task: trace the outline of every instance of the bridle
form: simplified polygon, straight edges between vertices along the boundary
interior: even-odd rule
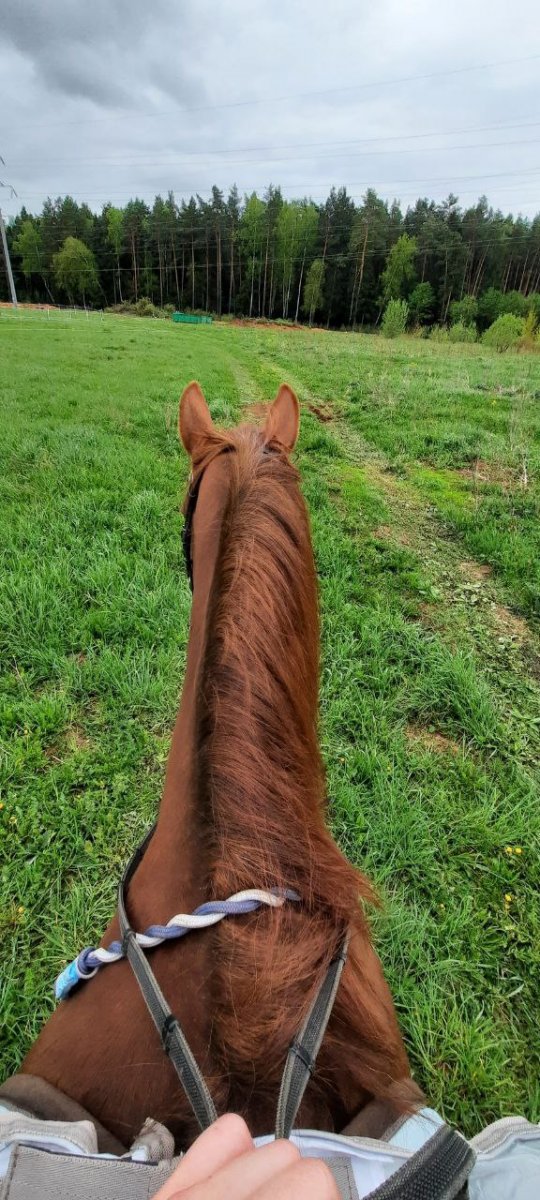
[[[192,472],[190,476],[187,493],[183,508],[184,522],[181,535],[184,560],[190,587],[192,593],[194,584],[193,575],[193,555],[192,551],[193,535],[193,524],[201,483],[207,467],[220,455],[233,452],[235,446],[226,442],[197,473]]]
[[[126,907],[126,892],[130,882],[142,859],[155,830],[154,826],[132,857],[120,882],[118,896],[118,915],[123,951],[133,970],[143,997],[160,1037],[163,1049],[175,1069],[183,1090],[201,1130],[208,1128],[217,1118],[218,1114],[203,1075],[195,1059],[179,1021],[170,1008],[134,932],[129,923]],[[289,1048],[283,1073],[277,1109],[275,1132],[276,1138],[288,1138],[309,1080],[314,1071],[316,1060],[333,1007],[342,971],[347,958],[349,935],[347,931],[329,965],[299,1033]]]
[[[197,472],[192,472],[189,479],[188,488],[183,508],[184,522],[181,534],[184,562],[191,590],[193,593],[193,555],[192,551],[193,537],[193,524],[201,483],[206,470],[210,463],[223,454],[235,452],[235,446],[231,443],[226,442],[219,447]],[[263,455],[275,455],[280,453],[275,445],[268,444],[263,447]]]
[[[131,858],[120,881],[118,893],[118,913],[122,954],[128,959],[153,1022],[159,1034],[163,1049],[173,1066],[188,1102],[201,1130],[208,1128],[217,1118],[218,1114],[203,1075],[196,1061],[180,1023],[170,1008],[128,919],[126,904],[127,889],[155,832],[155,824]],[[275,1138],[289,1138],[309,1080],[314,1072],[318,1053],[332,1012],[343,968],[346,964],[350,932],[346,930],[313,1000],[299,1033],[288,1049],[278,1100],[275,1128]],[[462,1137],[444,1125],[389,1181],[368,1194],[374,1200],[419,1200],[429,1194],[434,1200],[449,1200],[453,1197],[466,1197],[466,1180],[474,1161],[474,1154]],[[191,480],[184,508],[183,550],[190,587],[193,592],[192,526],[204,468]],[[234,448],[226,445],[218,454]]]
[[[125,905],[125,891],[152,835],[153,829],[129,865],[119,888],[118,911],[124,949],[138,980],[144,998],[161,1037],[163,1048],[175,1067],[184,1091],[201,1128],[205,1128],[218,1117],[206,1084],[177,1019],[173,1016],[128,922]],[[330,964],[297,1037],[289,1047],[282,1078],[276,1117],[276,1138],[289,1136],[308,1082],[314,1070],[316,1060],[333,1007],[342,971],[347,958],[349,931],[342,938],[337,952]],[[205,467],[191,477],[185,502],[182,541],[183,554],[190,587],[193,593],[193,523]],[[235,448],[226,444],[219,453],[230,452]]]
[[[181,535],[184,561],[191,592],[193,592],[193,558],[192,551],[193,529],[193,521],[201,482],[204,471],[201,471],[199,475],[195,477],[191,474],[184,507],[184,522]]]
[[[203,1075],[197,1063],[178,1019],[172,1012],[153,972],[136,934],[130,926],[126,904],[127,889],[156,830],[154,824],[130,860],[119,884],[117,908],[121,939],[121,956],[128,959],[151,1017],[159,1034],[164,1052],[171,1061],[190,1106],[201,1130],[208,1128],[217,1118],[217,1112]],[[342,936],[336,953],[329,965],[298,1035],[290,1045],[285,1063],[278,1102],[275,1128],[276,1138],[289,1137],[308,1082],[315,1069],[316,1060],[333,1007],[341,975],[347,956],[349,934],[348,929]],[[193,522],[201,483],[207,463],[190,482],[184,509],[184,522],[182,541],[187,574],[193,592],[193,565],[192,540]],[[66,992],[86,976],[74,970],[75,962],[59,978],[67,974],[69,982]],[[225,444],[217,453],[224,453],[235,448]],[[301,900],[296,892],[294,899]]]

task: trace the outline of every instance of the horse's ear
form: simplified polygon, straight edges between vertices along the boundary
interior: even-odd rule
[[[179,431],[182,442],[188,454],[193,458],[197,445],[214,433],[214,427],[209,408],[199,384],[194,380],[186,386],[180,400],[179,417]]]
[[[293,450],[298,437],[300,418],[300,411],[298,399],[292,388],[286,384],[282,384],[273,403],[268,412],[264,429],[264,437],[267,444],[273,441],[278,442],[288,453]]]

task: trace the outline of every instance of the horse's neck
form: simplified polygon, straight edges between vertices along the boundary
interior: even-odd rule
[[[247,921],[226,921],[176,947],[157,948],[151,964],[181,1022],[218,1106],[245,1113],[255,1133],[271,1129],[285,1054],[346,922],[357,930],[336,1003],[336,1017],[321,1052],[321,1070],[308,1095],[301,1117],[308,1127],[330,1128],[360,1107],[368,1093],[387,1095],[389,1083],[408,1072],[388,990],[369,942],[358,898],[370,892],[343,858],[323,826],[321,804],[323,779],[316,739],[317,623],[314,573],[306,525],[298,524],[280,590],[269,566],[262,576],[260,608],[253,594],[245,603],[234,589],[224,598],[229,625],[219,604],[223,575],[217,568],[221,526],[228,488],[224,458],[214,463],[202,483],[196,537],[195,591],[184,689],[173,738],[157,832],[129,889],[128,910],[134,929],[165,922],[176,912],[191,910],[214,893],[225,897],[239,885],[296,885],[303,902]],[[169,1063],[162,1052],[127,962],[106,968],[54,1012],[22,1068],[49,1081],[80,1102],[123,1141],[134,1137],[148,1113],[171,1125],[181,1143],[193,1135],[193,1124]],[[242,547],[232,584],[242,584]],[[115,919],[105,934],[105,944],[119,933]],[[282,523],[288,502],[285,495],[276,528]],[[259,516],[252,508],[250,532]],[[250,637],[243,623],[251,620]]]
[[[228,534],[217,569],[208,615],[208,633],[201,665],[197,708],[198,774],[198,800],[201,820],[206,822],[213,854],[213,880],[216,891],[253,886],[293,885],[286,872],[300,870],[306,861],[305,845],[313,826],[322,827],[323,773],[317,738],[318,664],[318,619],[315,575],[306,515],[289,478],[277,483],[266,476],[238,487],[238,498],[227,518]]]
[[[208,876],[207,854],[200,818],[197,790],[197,697],[207,634],[208,608],[212,594],[220,537],[220,509],[223,505],[225,481],[222,463],[215,463],[212,469],[219,485],[208,515],[197,532],[200,543],[187,649],[186,668],[180,705],[173,732],[156,834],[134,884],[135,900],[144,888],[145,877],[152,881],[158,915],[150,920],[169,919],[181,904],[183,912],[190,912],[207,898]]]

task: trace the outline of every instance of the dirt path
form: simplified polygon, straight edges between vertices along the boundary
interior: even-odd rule
[[[366,483],[380,494],[388,514],[388,520],[372,531],[374,537],[409,549],[418,556],[423,572],[428,576],[430,593],[422,607],[422,619],[426,627],[445,635],[458,645],[476,647],[500,664],[522,675],[529,675],[535,683],[540,677],[540,640],[537,633],[525,619],[512,610],[510,599],[500,581],[495,578],[489,566],[470,559],[456,535],[410,481],[392,472],[381,453],[348,424],[343,415],[333,412],[328,402],[311,393],[302,381],[292,378],[288,369],[287,376],[297,391],[303,408],[312,414],[336,441],[346,462],[360,470]],[[246,381],[252,393],[260,390],[253,376],[237,363],[238,378]],[[265,369],[281,380],[284,368],[276,361],[265,364]]]

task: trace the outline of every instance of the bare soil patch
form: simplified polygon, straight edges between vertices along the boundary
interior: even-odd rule
[[[306,332],[306,326],[292,322],[287,322],[280,320],[279,322],[262,318],[243,318],[237,317],[223,322],[216,318],[214,323],[228,326],[270,329],[287,332]],[[326,327],[314,326],[309,329],[309,333],[319,333],[328,334],[329,332]]]
[[[503,633],[517,642],[521,644],[528,640],[530,632],[527,622],[522,618],[511,612],[506,606],[497,604],[494,609],[494,613],[497,624]]]
[[[464,560],[458,564],[459,570],[470,579],[480,582],[489,579],[492,575],[492,569],[490,565],[477,562],[474,560]]]
[[[71,727],[66,734],[66,745],[71,752],[88,750],[91,744],[90,740],[79,727]]]
[[[52,763],[61,763],[67,754],[71,754],[86,751],[91,747],[91,741],[78,726],[73,726],[66,731],[59,739],[43,749],[43,753],[48,760]]]
[[[393,541],[402,546],[410,546],[410,538],[407,533],[395,529],[388,525],[382,524],[373,531],[373,537],[380,540],[386,540]]]
[[[462,478],[478,484],[491,483],[498,484],[507,490],[515,486],[518,480],[518,474],[514,468],[500,464],[488,462],[484,460],[477,460],[473,466],[465,468],[458,468],[455,473]]]
[[[408,741],[432,752],[438,754],[450,753],[455,754],[460,753],[461,748],[457,742],[443,734],[425,729],[421,727],[411,725],[407,725],[405,729],[405,736]]]
[[[21,309],[39,311],[47,311],[48,309],[60,311],[60,307],[53,304],[40,303],[18,302],[17,308]],[[13,305],[8,301],[0,301],[0,307],[11,309]]]
[[[307,406],[308,410],[322,423],[327,423],[331,422],[336,418],[331,408],[327,405],[323,405],[312,403],[308,403]]]

